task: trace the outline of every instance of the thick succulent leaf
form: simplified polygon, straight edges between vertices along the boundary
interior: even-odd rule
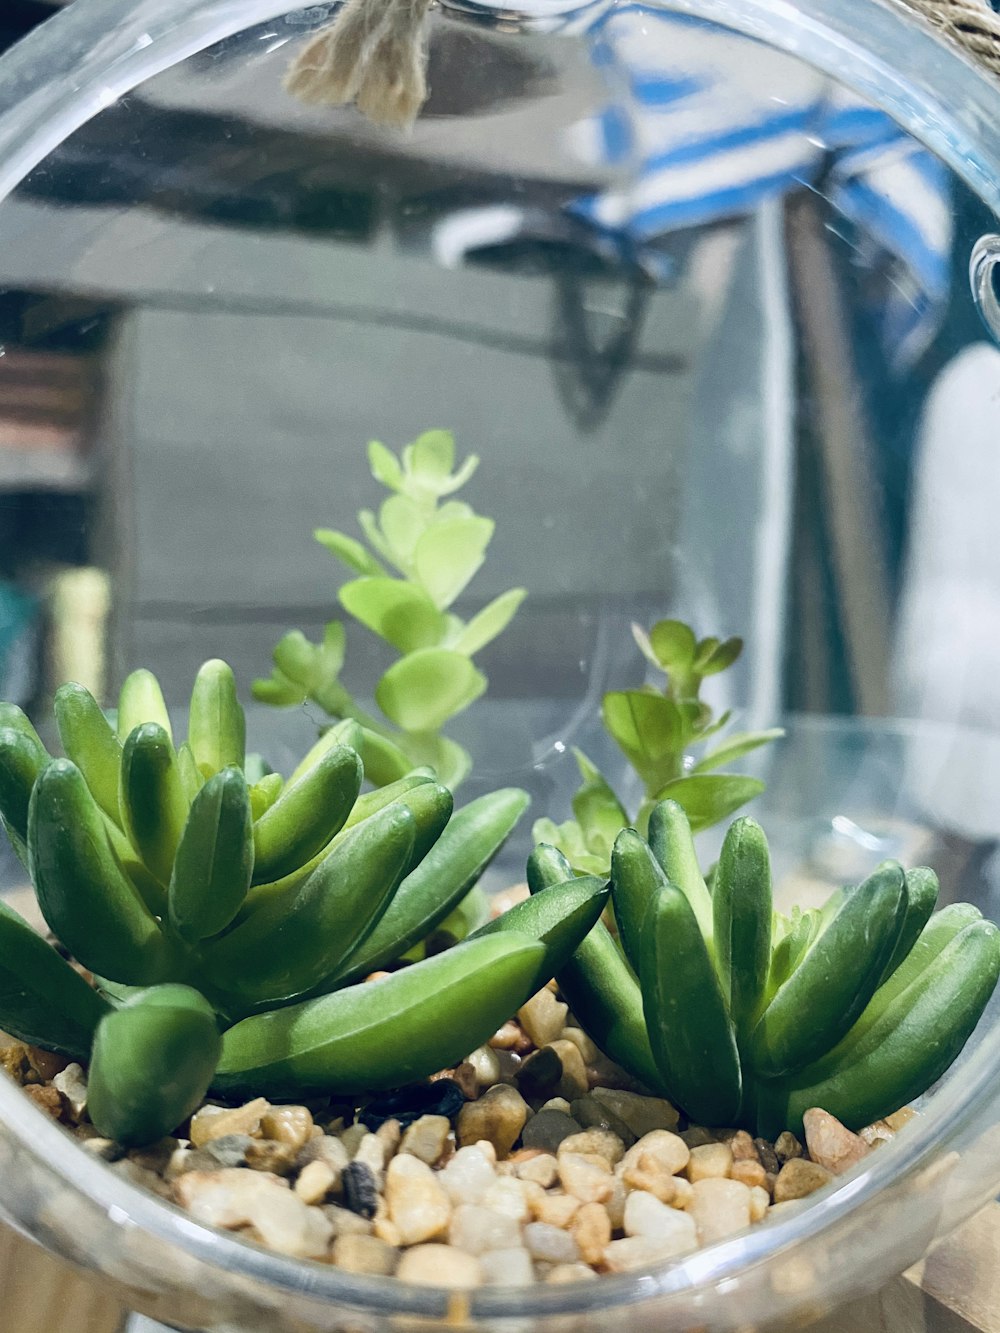
[[[765,1000],[771,954],[773,905],[769,849],[763,830],[751,819],[743,818],[734,822],[727,832],[714,878],[712,896],[715,951],[721,982],[738,1038],[742,1043],[758,1019]]]
[[[336,970],[379,920],[412,859],[416,820],[399,801],[371,816],[340,838],[300,888],[290,907],[280,898],[267,899],[230,932],[203,950],[205,974],[223,997],[227,1012],[245,1012],[258,1005],[282,1003],[308,993]]]
[[[533,993],[548,983],[568,961],[599,920],[609,895],[608,885],[603,879],[589,877],[574,877],[516,904],[501,915],[476,929],[468,938],[473,939],[506,932],[513,932],[538,941],[546,947],[538,971],[532,983]]]
[[[336,980],[341,984],[363,977],[398,958],[433,931],[475,884],[503,844],[529,803],[528,794],[512,787],[484,795],[456,812],[441,837],[414,871],[401,884],[382,919]]]
[[[317,763],[297,780],[286,785],[277,799],[254,824],[254,882],[263,883],[283,877],[295,871],[326,846],[343,825],[358,795],[362,779],[362,764],[356,752],[343,745],[325,752]]]
[[[212,1006],[197,992],[183,985],[163,985],[141,993],[102,1020],[95,1039],[88,1081],[88,1114],[100,1133],[127,1146],[139,1146],[159,1140],[186,1120],[205,1098],[222,1046]]]
[[[172,731],[168,712],[159,683],[153,673],[145,669],[140,669],[131,673],[125,680],[120,691],[117,716],[117,728],[119,739],[124,743],[135,728],[146,723],[156,723],[172,738]]]
[[[124,743],[119,801],[125,829],[132,844],[151,873],[164,885],[169,882],[176,852],[188,813],[189,805],[173,745],[166,731],[156,723],[145,723],[133,730]]]
[[[57,689],[54,700],[54,713],[65,756],[78,765],[98,804],[108,817],[120,824],[119,790],[122,755],[121,742],[92,694],[82,685],[69,682]]]
[[[486,690],[487,680],[465,656],[447,649],[425,649],[401,659],[392,665],[379,682],[375,696],[379,707],[388,718],[405,731],[422,732],[438,730],[447,721],[468,706]]]
[[[346,611],[404,654],[440,644],[445,632],[445,619],[423,590],[403,580],[389,577],[364,577],[344,584],[339,593],[339,600]]]
[[[98,1022],[111,1008],[80,975],[10,907],[0,900],[0,1029],[25,1042],[65,1053],[79,1060],[87,1060]]]
[[[494,521],[481,517],[468,517],[439,520],[425,530],[416,542],[413,554],[416,575],[437,607],[447,609],[472,579],[481,566],[495,527]]]
[[[171,927],[185,941],[196,942],[224,930],[236,916],[248,895],[254,864],[254,840],[250,796],[242,771],[233,765],[211,776],[194,800],[178,847],[168,892],[168,911]]]
[[[53,760],[36,781],[29,812],[28,842],[31,871],[40,908],[50,929],[78,961],[100,975],[129,984],[152,984],[166,978],[175,962],[173,952],[154,918],[112,854],[102,816],[79,770],[68,760]]]
[[[214,659],[203,663],[196,676],[189,707],[188,743],[201,772],[207,777],[231,765],[242,769],[245,762],[245,744],[246,728],[244,711],[238,700],[235,678],[231,668],[224,661]]]
[[[21,729],[5,726],[0,729],[0,814],[11,842],[21,859],[25,861],[30,800],[37,778],[51,760],[45,748],[37,737]]]
[[[457,651],[471,657],[496,638],[506,629],[527,594],[525,589],[516,588],[503,593],[488,604],[469,621],[450,645]]]
[[[670,883],[650,902],[641,938],[640,980],[645,1018],[653,1054],[670,1097],[695,1123],[713,1125],[731,1124],[739,1111],[742,1093],[741,1066],[733,1028],[718,979],[700,927],[686,895]]]
[[[469,1049],[481,1044],[530,996],[545,946],[510,933],[467,942],[376,982],[357,985],[300,1004],[244,1020],[227,1031],[214,1086],[222,1090],[250,1089],[265,1095],[291,1092],[355,1093],[396,1087],[425,1077],[462,1059]]]

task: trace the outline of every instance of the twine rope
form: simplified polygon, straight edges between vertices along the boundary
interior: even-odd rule
[[[347,0],[331,25],[318,33],[293,62],[286,79],[286,88],[306,103],[336,105],[354,102],[362,114],[374,122],[406,129],[413,124],[427,96],[427,16],[433,0]],[[961,49],[994,78],[1000,79],[1000,17],[982,0],[902,0],[909,7]]]

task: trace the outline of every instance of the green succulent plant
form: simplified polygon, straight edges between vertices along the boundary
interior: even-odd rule
[[[0,812],[11,839],[29,870],[43,916],[60,945],[95,976],[93,986],[11,910],[0,904],[0,1027],[18,1037],[90,1062],[90,1114],[100,1131],[128,1144],[149,1141],[175,1128],[212,1089],[264,1091],[286,1099],[308,1093],[360,1093],[399,1085],[452,1064],[487,1039],[568,958],[604,908],[608,886],[596,879],[566,882],[555,899],[482,928],[454,948],[368,984],[362,980],[423,940],[464,899],[526,808],[527,795],[513,788],[482,796],[453,813],[452,794],[427,771],[414,771],[390,785],[363,794],[356,722],[346,721],[323,736],[286,781],[272,772],[249,784],[244,771],[245,722],[230,667],[216,660],[201,667],[192,689],[187,739],[176,745],[159,685],[147,670],[130,675],[120,694],[117,732],[84,688],[67,683],[56,694],[55,714],[66,758],[52,758],[21,710],[0,705]]]
[[[692,629],[679,620],[660,620],[648,632],[635,623],[631,631],[646,660],[667,677],[661,691],[650,685],[603,695],[602,723],[643,783],[645,796],[633,822],[606,778],[582,751],[574,750],[582,783],[572,801],[574,819],[558,824],[545,817],[534,822],[534,841],[558,847],[577,870],[600,875],[608,873],[612,848],[621,829],[631,824],[644,833],[653,806],[666,798],[682,805],[695,831],[715,825],[762,792],[764,784],[754,777],[716,771],[750,752],[785,735],[782,729],[731,733],[697,757],[690,752],[720,733],[731,719],[730,710],[716,717],[710,705],[699,697],[704,680],[731,667],[742,653],[742,639],[697,638]]]
[[[272,676],[254,682],[254,695],[260,701],[283,706],[300,705],[308,698],[333,718],[354,718],[362,727],[360,741],[367,774],[377,785],[399,778],[415,765],[430,765],[442,782],[453,789],[467,774],[471,761],[466,750],[441,732],[443,727],[484,692],[488,682],[472,658],[505,630],[526,595],[524,589],[512,589],[497,597],[467,622],[449,610],[482,565],[496,524],[452,496],[474,475],[479,459],[470,455],[456,470],[454,437],[448,431],[436,430],[423,433],[397,456],[380,442],[369,443],[368,456],[373,478],[392,492],[377,513],[362,509],[357,518],[368,545],[335,529],[317,529],[314,538],[358,576],[342,586],[337,594],[344,610],[401,654],[376,684],[375,701],[383,717],[377,718],[363,710],[339,678],[345,661],[346,637],[342,622],[330,621],[320,644],[312,644],[300,630],[287,633],[275,647]]]
[[[700,1124],[744,1127],[758,1134],[801,1129],[803,1112],[820,1106],[855,1130],[894,1111],[924,1092],[954,1061],[978,1022],[1000,978],[1000,931],[969,904],[953,904],[935,912],[939,884],[933,871],[884,862],[861,885],[836,891],[821,909],[795,910],[787,917],[773,911],[768,845],[760,826],[745,816],[729,826],[710,892],[697,863],[690,822],[678,803],[666,800],[651,810],[647,840],[632,828],[619,832],[612,854],[611,891],[619,942],[599,923],[557,977],[576,1018],[604,1051],[643,1082],[668,1097]],[[538,846],[529,860],[529,887],[541,898],[566,876],[568,861],[552,846]]]

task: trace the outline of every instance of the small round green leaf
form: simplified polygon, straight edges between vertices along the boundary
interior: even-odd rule
[[[376,690],[376,701],[385,716],[405,731],[421,732],[438,730],[452,717],[463,710],[486,690],[487,680],[464,655],[451,650],[432,648],[415,652],[393,664],[382,678]]]

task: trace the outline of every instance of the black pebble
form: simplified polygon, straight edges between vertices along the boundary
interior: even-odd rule
[[[465,1103],[465,1097],[460,1087],[454,1080],[445,1078],[428,1083],[413,1085],[391,1093],[374,1101],[359,1112],[358,1120],[374,1131],[390,1119],[396,1119],[403,1128],[425,1115],[440,1115],[452,1118]]]
[[[347,1165],[341,1172],[345,1206],[351,1211],[366,1219],[374,1218],[378,1202],[378,1192],[375,1178],[371,1170],[365,1163],[355,1161]]]

